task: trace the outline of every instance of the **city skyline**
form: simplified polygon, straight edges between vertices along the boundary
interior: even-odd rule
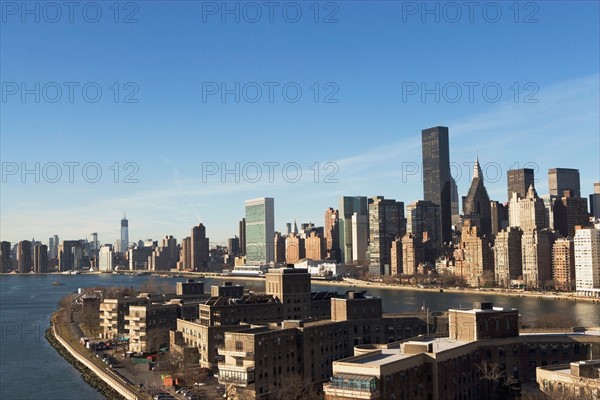
[[[110,232],[96,229],[92,235],[82,234],[69,235],[63,232],[55,231],[48,235],[43,236],[34,232],[29,232],[26,236],[15,237],[16,240],[10,240],[10,237],[5,239],[6,233],[3,227],[0,240],[13,243],[17,243],[22,240],[33,238],[44,243],[48,243],[46,238],[53,238],[57,234],[60,238],[73,239],[88,239],[92,242],[94,234],[101,245],[108,244],[113,245],[121,242],[120,238],[124,235],[123,230],[123,223],[127,224],[128,220],[121,211],[120,230],[114,229],[114,237],[110,236]],[[219,223],[216,225],[208,226],[203,219],[195,223],[203,223],[207,228],[207,235],[210,239],[210,246],[219,245],[227,245],[227,241],[231,238],[239,235],[238,231],[238,224],[240,219],[244,214],[244,209],[243,202],[249,199],[238,198],[241,204],[239,218],[237,214],[228,219],[234,220],[231,227]],[[329,200],[323,200],[321,204],[329,204],[321,210],[314,209],[317,206],[311,206],[312,211],[309,217],[305,219],[293,217],[287,221],[277,217],[277,211],[281,208],[286,208],[285,203],[279,205],[275,214],[275,231],[285,233],[287,228],[286,224],[292,221],[311,222],[319,226],[324,222],[319,214],[331,206],[335,208],[341,198],[348,194],[342,194],[340,197]],[[131,244],[149,239],[158,240],[166,235],[173,235],[180,243],[189,233],[190,224],[195,224],[191,222],[181,222],[181,225],[170,231],[163,231],[155,236],[151,236],[140,234],[135,234],[129,242]],[[549,176],[548,172],[553,169],[558,168],[566,168],[554,166],[545,173],[539,171],[535,171],[534,184],[536,191],[540,196],[548,194],[548,192],[540,192],[539,188],[544,186],[549,190],[548,182]],[[474,171],[473,170],[475,162],[466,161],[461,168],[460,174],[464,177],[463,181],[468,177],[470,183],[473,178]],[[506,193],[508,185],[506,174],[507,171],[503,171],[503,180],[492,184],[495,188],[489,193]],[[593,184],[588,194],[585,187],[582,182],[581,187],[582,198],[587,201],[589,195],[594,193]],[[424,195],[420,196],[411,200],[405,198],[396,199],[405,203],[405,207],[413,201],[423,200]],[[360,194],[360,196],[368,198],[376,196],[382,196],[381,191],[374,194]],[[459,198],[466,197],[471,183],[463,193],[459,188]],[[455,172],[458,163],[451,161],[451,173]],[[213,240],[214,231],[224,233],[224,237],[217,237]],[[575,165],[571,165],[567,168],[577,170],[581,175],[585,175]],[[461,215],[462,215],[463,200],[459,200]],[[210,214],[213,210],[209,207],[206,211]],[[483,160],[481,165],[492,165],[487,163]],[[485,172],[480,169],[483,175],[485,181]],[[126,228],[125,235],[128,236],[128,228]],[[450,145],[452,141],[452,136],[450,133]],[[490,184],[486,182],[486,190]],[[491,197],[490,200],[500,200]],[[472,171],[465,171],[468,167]],[[499,201],[503,204],[507,201]],[[146,221],[138,221],[143,224]],[[101,218],[104,222],[106,218]],[[105,225],[110,225],[107,221]],[[411,172],[408,170],[407,175]],[[496,186],[504,186],[501,188]]]
[[[540,4],[534,22],[514,21],[513,11],[506,6],[499,23],[487,23],[478,13],[476,23],[404,15],[401,5],[383,1],[376,7],[361,7],[361,2],[340,2],[335,24],[312,23],[312,10],[305,9],[302,23],[237,23],[210,15],[204,23],[200,4],[188,4],[198,12],[181,13],[179,8],[155,2],[150,6],[141,3],[136,24],[91,23],[20,23],[19,16],[8,16],[2,27],[2,81],[27,83],[27,89],[46,82],[97,82],[103,89],[103,99],[95,104],[82,101],[80,94],[72,103],[65,99],[55,103],[6,93],[2,105],[0,157],[5,168],[19,167],[18,174],[4,176],[0,198],[3,241],[34,237],[46,238],[58,232],[63,237],[82,237],[97,231],[102,242],[112,242],[119,236],[113,224],[127,210],[132,238],[161,238],[167,231],[179,238],[187,236],[188,227],[203,222],[216,242],[231,237],[243,213],[242,200],[264,196],[277,197],[276,230],[285,231],[280,223],[311,220],[319,224],[321,211],[337,203],[337,198],[346,194],[379,195],[408,203],[422,198],[422,181],[412,174],[403,181],[402,162],[408,168],[421,163],[419,131],[438,125],[450,127],[450,162],[462,166],[462,177],[456,181],[461,196],[469,189],[472,163],[479,154],[490,199],[506,202],[506,169],[535,166],[539,194],[548,193],[546,171],[552,167],[580,169],[582,196],[590,194],[598,179],[600,115],[597,2],[579,2],[579,7],[565,7],[557,1]],[[203,82],[225,82],[230,89],[235,83],[268,82],[297,82],[303,89],[303,99],[294,104],[278,98],[253,103],[215,95],[203,100]],[[256,183],[233,180],[231,174],[223,184],[220,174],[202,176],[216,166],[231,169],[237,161],[241,166],[253,162],[263,166],[263,177]],[[33,170],[37,162],[42,170],[54,162],[63,168],[57,184],[27,174],[22,184],[21,168]],[[281,175],[282,165],[295,162],[302,166],[303,178],[297,183],[286,182]],[[97,183],[87,183],[80,171],[88,163],[98,163],[103,175]],[[502,96],[496,102],[482,97],[481,87],[488,84],[502,88]],[[123,103],[126,82],[137,84],[136,103]],[[339,89],[332,103],[323,102],[328,81]],[[269,182],[264,163],[279,162],[274,183]],[[496,184],[489,176],[495,169],[487,163],[498,163],[504,174]],[[72,184],[65,163],[79,163]],[[478,83],[473,101],[469,100],[466,82]],[[121,86],[121,100],[115,104],[113,82]],[[158,54],[143,45],[147,39],[157,44]],[[454,103],[455,84],[462,88],[462,97]],[[313,102],[315,81],[320,89],[318,103]],[[421,83],[427,91],[440,86],[438,93],[422,94]],[[433,55],[443,63],[423,63]],[[369,30],[357,32],[355,26],[370,26]],[[416,90],[420,92],[409,96],[404,89]],[[315,162],[320,173],[315,184]],[[163,49],[169,57],[156,57]],[[330,176],[339,183],[325,183]]]

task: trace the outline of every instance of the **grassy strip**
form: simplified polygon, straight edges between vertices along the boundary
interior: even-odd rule
[[[126,399],[83,364],[73,357],[69,351],[58,342],[53,333],[52,327],[49,327],[45,332],[45,338],[65,360],[75,367],[81,374],[82,379],[92,387],[94,388],[109,400],[122,400]]]

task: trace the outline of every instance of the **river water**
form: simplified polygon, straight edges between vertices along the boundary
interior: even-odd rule
[[[97,400],[104,398],[82,380],[79,373],[59,355],[44,339],[44,331],[49,325],[49,317],[54,312],[61,297],[83,287],[104,287],[117,286],[137,288],[148,279],[164,279],[173,284],[181,279],[102,274],[98,275],[15,275],[0,276],[0,399]],[[424,305],[432,311],[439,311],[455,307],[468,307],[475,301],[491,301],[497,306],[518,308],[524,319],[529,320],[542,313],[557,312],[575,316],[583,326],[600,326],[600,305],[594,303],[543,299],[527,297],[508,297],[499,295],[399,290],[381,288],[351,289],[354,290],[367,290],[368,294],[382,297],[384,312],[402,312],[419,310]],[[333,285],[313,285],[313,291],[336,291],[342,294],[350,288]],[[260,281],[234,281],[252,290],[264,291],[264,283]],[[205,279],[205,291],[215,282],[210,279]],[[54,281],[62,282],[64,286],[51,286]]]

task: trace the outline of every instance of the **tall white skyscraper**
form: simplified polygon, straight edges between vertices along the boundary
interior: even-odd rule
[[[127,221],[125,214],[123,218],[121,221],[121,232],[120,245],[119,252],[124,255],[127,251],[129,242],[128,227],[128,219]]]
[[[368,216],[359,214],[356,211],[351,218],[352,246],[352,254],[353,262],[364,265],[367,263],[368,259],[367,255],[369,232],[369,223]]]
[[[580,294],[592,297],[600,297],[600,229],[580,229],[575,232],[574,241],[575,270],[576,290]]]
[[[246,260],[248,264],[252,264],[269,263],[274,261],[274,198],[258,198],[245,201],[246,229]]]

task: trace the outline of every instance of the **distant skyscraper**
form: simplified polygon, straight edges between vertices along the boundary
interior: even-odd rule
[[[246,255],[246,220],[247,219],[243,218],[242,219],[239,223],[239,230],[240,250],[240,255]]]
[[[422,131],[422,151],[424,200],[432,202],[440,207],[439,219],[440,235],[438,239],[441,243],[448,243],[452,241],[451,230],[452,213],[451,208],[451,182],[449,148],[449,135],[447,127],[434,127]]]
[[[575,270],[574,247],[574,242],[572,238],[559,238],[554,242],[552,255],[553,279],[556,287],[563,290],[575,290]]]
[[[30,273],[33,263],[32,262],[32,251],[31,242],[27,240],[23,240],[18,243],[17,254],[17,261],[18,269],[19,273]]]
[[[502,287],[509,287],[512,280],[521,279],[523,273],[522,262],[522,231],[516,227],[511,227],[496,234],[494,246],[494,255],[495,279],[497,284]]]
[[[74,250],[82,246],[79,240],[63,240],[62,244],[58,247],[58,264],[59,272],[69,271],[75,268],[77,263],[75,259],[78,252]]]
[[[37,244],[34,248],[34,252],[33,269],[35,273],[46,273],[48,268],[48,246],[41,244]]]
[[[238,256],[240,253],[240,243],[239,239],[236,235],[234,238],[229,238],[228,241],[228,249],[229,255],[234,256]]]
[[[192,270],[192,247],[191,243],[192,241],[191,237],[185,237],[182,241],[180,248],[180,256],[178,264],[178,270]]]
[[[563,236],[572,238],[575,234],[575,226],[586,226],[589,222],[589,214],[587,210],[587,198],[573,197],[573,192],[569,189],[564,189],[562,198],[557,198],[552,209],[553,215],[553,221],[554,229],[560,232]]]
[[[437,250],[439,250],[440,238],[440,220],[439,215],[440,211],[440,207],[432,202],[419,200],[410,204],[406,207],[407,223],[407,232],[416,235],[423,240],[425,236],[426,236]]]
[[[377,196],[369,199],[369,260],[371,265],[379,265],[381,268],[381,274],[385,275],[384,267],[387,265],[389,268],[391,261],[391,249],[392,241],[398,237],[402,237],[406,232],[406,221],[404,217],[404,203],[396,201],[392,199],[385,199],[381,196]],[[388,274],[390,270],[388,267]]]
[[[596,182],[595,184],[594,182],[594,193],[589,195],[590,205],[590,213],[596,220],[600,219],[600,182]]]
[[[464,217],[471,220],[472,223],[479,227],[479,234],[485,236],[492,241],[491,212],[490,198],[484,185],[484,181],[478,158],[477,158],[475,162],[472,182],[470,188],[463,204],[464,213]]]
[[[314,231],[313,230],[305,240],[305,257],[312,260],[322,260],[326,259],[326,241],[321,235]]]
[[[108,245],[104,245],[100,248],[99,252],[98,265],[98,271],[112,271],[114,267],[113,263],[114,257],[114,253],[113,248],[110,244]]]
[[[451,177],[451,207],[452,221],[452,225],[455,226],[459,224],[460,222],[459,198],[458,188],[455,179]]]
[[[299,235],[292,232],[285,240],[286,254],[286,263],[292,264],[297,262],[305,257],[305,239],[301,238]]]
[[[522,198],[526,197],[529,187],[533,185],[534,187],[534,170],[532,169],[525,168],[523,169],[508,170],[507,173],[508,201],[510,202],[513,197],[513,193],[517,193],[518,197]]]
[[[274,263],[277,265],[286,264],[286,239],[292,233],[290,228],[290,234],[284,237],[280,232],[275,232],[274,243],[275,248],[274,251],[274,258],[275,256]]]
[[[120,244],[120,248],[119,250],[121,254],[125,254],[127,251],[129,243],[128,225],[128,221],[125,215],[121,221],[121,233]]]
[[[408,233],[401,238],[402,248],[402,273],[408,275],[413,275],[417,274],[419,265],[423,262],[425,257],[422,239],[421,237],[412,233]]]
[[[351,221],[352,227],[352,261],[358,265],[368,265],[368,256],[367,252],[368,248],[369,228],[369,222],[368,215],[363,215],[356,212],[352,215]]]
[[[95,232],[90,234],[91,238],[90,248],[92,255],[92,257],[97,259],[99,255],[99,247],[100,249],[98,238],[98,234]]]
[[[490,245],[489,239],[480,235],[476,225],[472,225],[470,220],[465,220],[462,227],[460,244],[459,248],[455,250],[455,264],[456,274],[463,277],[470,286],[479,286],[488,283],[493,283],[495,278],[494,273],[494,255]]]
[[[351,264],[353,260],[352,222],[352,217],[354,213],[368,218],[368,204],[367,197],[359,196],[345,196],[340,198],[339,205],[339,244],[341,252],[341,262],[344,263]],[[366,233],[368,240],[368,229]]]
[[[553,232],[548,229],[537,230],[537,229],[523,231],[522,239],[522,249],[523,283],[528,288],[541,288],[546,286],[552,278],[552,250],[555,239]]]
[[[592,297],[600,297],[600,230],[596,229],[580,229],[575,232],[574,243],[575,269],[576,291],[581,294]]]
[[[5,273],[9,271],[12,267],[11,262],[11,246],[10,242],[6,241],[2,241],[0,244],[0,273]]]
[[[192,228],[191,237],[191,262],[192,270],[197,271],[206,271],[208,267],[209,255],[209,240],[206,236],[206,228],[201,222],[199,225]]]
[[[286,235],[289,235],[292,231],[292,224],[290,223],[286,223]]]
[[[249,264],[269,263],[274,261],[274,198],[259,198],[245,201],[246,225],[246,259]]]
[[[509,204],[509,225],[519,227],[525,232],[535,229],[540,230],[547,227],[546,225],[545,208],[543,200],[538,197],[533,185],[531,185],[524,198],[519,198],[518,193],[514,192]]]
[[[324,223],[324,234],[326,242],[327,258],[331,260],[341,261],[341,257],[340,253],[339,242],[340,237],[339,232],[339,211],[332,208],[328,208],[325,213]]]
[[[568,190],[572,191],[572,197],[581,198],[580,185],[580,179],[579,170],[567,168],[553,168],[548,170],[548,182],[549,194],[560,198],[564,196],[564,191]]]
[[[503,204],[497,201],[490,201],[491,211],[491,218],[492,236],[495,237],[501,230],[505,229],[509,226],[508,219],[508,208]]]
[[[177,244],[177,240],[171,235],[162,239],[161,245],[155,248],[152,254],[148,259],[148,269],[154,271],[169,270],[176,267],[179,257],[180,248]]]

